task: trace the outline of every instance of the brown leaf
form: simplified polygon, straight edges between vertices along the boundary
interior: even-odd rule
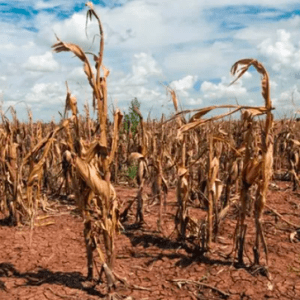
[[[89,1],[89,3],[88,1],[85,5],[89,7],[89,8],[93,10],[94,8],[93,3]]]
[[[200,118],[208,113],[214,109],[219,108],[219,106],[209,106],[211,107],[206,107],[200,110],[194,115],[193,115],[189,121],[189,122],[193,122],[200,119]]]
[[[250,185],[252,185],[257,178],[261,175],[261,169],[262,163],[261,161],[259,162],[255,160],[250,160],[243,170],[243,181]]]
[[[254,59],[244,59],[240,60],[235,63],[234,64],[231,69],[231,73],[234,75],[238,74],[237,78],[231,83],[231,85],[236,82],[239,78],[243,76],[243,75],[249,68],[251,66],[255,67],[258,72],[263,76],[262,79],[261,83],[262,87],[262,95],[265,101],[265,106],[267,109],[271,109],[272,105],[270,95],[270,91],[269,76],[266,70],[262,64],[256,60]],[[239,65],[240,65],[244,66],[242,68],[238,70]]]
[[[109,163],[110,165],[113,161],[115,153],[116,152],[119,138],[119,131],[123,117],[123,115],[119,109],[117,109],[114,116],[114,125],[113,138],[111,150],[109,159]]]
[[[139,116],[141,120],[143,120],[143,116],[138,108],[139,107],[133,106],[133,111],[137,113]]]
[[[290,139],[291,142],[296,146],[300,146],[300,142],[299,141],[294,139]]]
[[[133,160],[144,159],[144,156],[141,154],[137,152],[134,152],[130,154],[128,158],[129,161]]]
[[[185,169],[187,168],[179,167],[177,173],[179,177],[180,177],[184,176],[187,172],[189,170]]]

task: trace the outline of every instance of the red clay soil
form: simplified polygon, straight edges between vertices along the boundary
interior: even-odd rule
[[[234,300],[239,299],[300,299],[300,240],[290,241],[290,234],[295,230],[266,208],[263,220],[263,225],[269,251],[269,280],[265,275],[264,269],[250,268],[249,258],[245,258],[246,266],[240,267],[232,263],[232,257],[225,257],[232,250],[232,242],[236,221],[236,207],[232,207],[220,230],[218,239],[210,253],[202,254],[196,252],[191,242],[182,243],[177,241],[175,234],[171,234],[174,228],[174,217],[176,210],[175,192],[171,190],[168,196],[162,234],[156,231],[157,225],[158,205],[146,206],[145,215],[146,224],[139,228],[133,226],[135,206],[124,225],[125,231],[116,237],[116,257],[114,270],[121,278],[126,278],[127,286],[119,284],[116,294],[122,299],[226,299]],[[77,214],[72,205],[54,200],[50,210],[46,213],[41,212],[32,231],[28,226],[14,228],[0,225],[0,299],[38,299],[103,299],[107,297],[106,282],[94,285],[84,279],[87,273],[82,218]],[[289,184],[284,182],[277,183],[268,195],[268,205],[280,213],[288,221],[299,224],[300,210],[300,194],[292,191]],[[255,232],[253,216],[247,218],[248,226],[246,244],[246,252],[252,261],[252,248]],[[117,187],[118,197],[125,202],[131,200],[136,195],[137,189],[122,187]],[[205,215],[201,210],[193,208],[190,213],[199,218]],[[96,251],[94,260],[98,261]],[[265,259],[260,262],[264,265]]]

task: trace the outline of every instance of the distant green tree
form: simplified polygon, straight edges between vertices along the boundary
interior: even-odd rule
[[[131,125],[131,132],[135,135],[137,131],[138,124],[140,123],[140,118],[138,114],[132,109],[136,106],[139,110],[140,108],[140,103],[137,98],[134,98],[131,102],[129,108],[129,110],[128,114],[125,114],[124,119],[124,129],[127,133],[129,131],[130,123]]]

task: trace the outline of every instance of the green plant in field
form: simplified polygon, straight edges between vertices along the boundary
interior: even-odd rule
[[[138,114],[134,111],[134,107],[138,107],[136,108],[140,109],[140,103],[137,98],[135,98],[131,101],[129,109],[129,113],[124,115],[124,131],[128,133],[130,125],[128,124],[131,124],[131,132],[135,135],[137,131],[137,128],[140,122],[140,118]]]
[[[136,178],[137,173],[138,169],[138,166],[136,165],[131,165],[130,167],[129,165],[128,172],[128,176],[132,181],[135,177]]]

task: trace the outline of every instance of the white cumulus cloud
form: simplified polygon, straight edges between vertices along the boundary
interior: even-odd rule
[[[283,29],[277,30],[277,37],[275,41],[269,38],[262,42],[258,47],[260,53],[267,57],[270,61],[272,63],[272,67],[275,71],[279,71],[283,68],[291,68],[296,70],[300,70],[300,48],[299,44],[294,44],[291,38],[291,34],[287,31]]]
[[[197,99],[193,98],[188,98],[187,100],[187,104],[193,106],[198,106],[202,104],[203,102],[204,101],[200,98],[195,98]]]
[[[162,78],[162,70],[152,55],[148,53],[141,52],[133,55],[131,70],[126,74],[115,74],[112,72],[111,78],[109,77],[108,91],[110,99],[117,100],[122,109],[128,108],[128,105],[132,99],[136,97],[142,105],[141,108],[144,113],[151,107],[155,105],[154,111],[159,108],[157,106],[162,103],[162,99],[165,98],[162,87],[161,85],[157,85],[157,81]]]
[[[63,90],[64,86],[63,84],[56,82],[52,82],[54,83],[38,83],[33,86],[30,91],[25,97],[26,102],[42,105],[41,106],[46,104],[49,105],[50,103],[54,105],[58,103],[63,103],[62,101],[65,97],[65,90]]]
[[[48,50],[45,54],[37,56],[30,56],[27,61],[23,66],[26,69],[32,71],[47,72],[51,72],[55,71],[59,69],[59,65],[57,61],[54,59],[53,54],[49,51]]]
[[[170,83],[170,87],[174,89],[178,92],[184,96],[188,96],[189,94],[189,90],[191,90],[196,82],[197,80],[197,76],[188,75],[183,78],[179,80],[173,81]]]
[[[162,74],[162,70],[161,69],[158,65],[156,61],[150,54],[145,53],[141,52],[143,53],[135,54],[134,57],[134,61],[132,67],[132,75],[131,80],[134,82],[138,82],[136,83],[142,82],[147,78],[153,76],[158,76]]]
[[[237,82],[229,86],[228,82],[226,79],[226,77],[222,77],[222,79],[220,83],[216,84],[213,83],[208,81],[204,81],[201,85],[201,90],[204,94],[204,98],[216,99],[217,98],[225,98],[245,96],[247,94],[247,90],[246,88],[242,86],[242,82],[240,81]]]

